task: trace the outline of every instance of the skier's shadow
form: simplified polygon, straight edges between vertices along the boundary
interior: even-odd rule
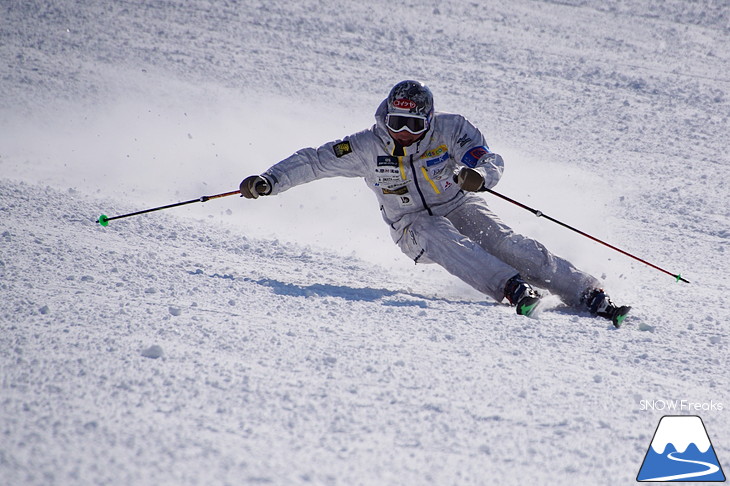
[[[362,288],[357,288],[346,286],[318,283],[304,286],[266,278],[267,279],[252,280],[259,285],[271,288],[276,295],[307,297],[315,296],[322,297],[335,297],[342,298],[349,301],[361,301],[372,302],[395,295],[400,292],[384,289],[379,289],[366,287]]]
[[[317,283],[306,286],[283,282],[273,279],[262,279],[253,281],[260,285],[271,288],[273,292],[279,295],[306,297],[330,297],[341,298],[348,301],[357,301],[372,302],[381,301],[385,305],[403,307],[411,306],[427,308],[429,302],[441,302],[457,304],[465,303],[489,306],[490,302],[459,301],[402,291],[381,288],[361,287],[353,287],[349,286]]]
[[[353,287],[349,286],[317,283],[309,285],[300,285],[269,278],[255,279],[247,277],[238,277],[228,274],[221,275],[217,273],[211,275],[205,274],[201,269],[187,272],[192,275],[205,275],[211,278],[217,278],[234,281],[239,280],[246,282],[251,282],[271,289],[271,291],[278,295],[298,297],[330,297],[341,298],[348,301],[373,302],[382,301],[383,305],[402,307],[418,307],[427,308],[430,301],[434,303],[439,302],[443,303],[481,305],[489,307],[499,304],[488,302],[459,300],[430,296],[399,290],[393,290],[381,288],[363,287]]]

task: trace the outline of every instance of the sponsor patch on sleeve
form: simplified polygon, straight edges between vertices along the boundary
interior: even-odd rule
[[[462,158],[461,162],[465,165],[469,167],[474,168],[477,164],[480,159],[485,155],[491,153],[486,146],[479,146],[473,148],[466,152]]]
[[[351,145],[349,141],[344,141],[333,145],[333,150],[336,157],[339,158],[344,156],[350,153],[352,153],[352,149]]]
[[[467,134],[464,134],[462,137],[457,140],[457,142],[459,145],[459,146],[463,148],[465,145],[472,141],[472,137],[471,139]]]

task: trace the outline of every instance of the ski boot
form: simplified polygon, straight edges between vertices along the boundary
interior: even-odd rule
[[[516,314],[529,317],[534,313],[540,301],[541,296],[527,283],[518,274],[507,281],[504,291],[505,296],[511,305],[516,307]]]
[[[616,328],[620,327],[631,309],[631,306],[616,306],[610,299],[603,289],[587,289],[581,297],[581,302],[588,310],[592,315],[602,317],[611,320],[613,324]]]

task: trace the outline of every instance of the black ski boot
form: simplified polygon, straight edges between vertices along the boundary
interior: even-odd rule
[[[520,315],[531,316],[535,311],[540,301],[541,296],[527,283],[518,274],[507,281],[504,291],[505,296],[511,305],[516,306],[516,313]]]
[[[631,309],[631,306],[617,306],[612,302],[607,294],[601,289],[588,289],[582,296],[581,301],[592,315],[599,316],[611,320],[615,327],[620,327]]]

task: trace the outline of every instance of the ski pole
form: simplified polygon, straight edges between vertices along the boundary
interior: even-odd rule
[[[236,194],[240,194],[240,190],[233,191],[210,196],[202,196],[199,198],[177,203],[167,205],[135,212],[111,217],[102,214],[95,222],[105,227],[108,226],[109,221],[143,214],[156,211],[167,209],[189,204],[200,202],[206,202],[213,199],[229,196]]]
[[[670,275],[675,278],[677,282],[682,281],[686,283],[691,283],[679,274],[674,274],[662,268],[623,250],[603,241],[580,230],[553,218],[543,213],[526,205],[490,189],[484,188],[480,192],[487,192],[518,206],[532,213],[537,217],[541,217],[558,224],[577,233],[627,256],[664,273]]]

